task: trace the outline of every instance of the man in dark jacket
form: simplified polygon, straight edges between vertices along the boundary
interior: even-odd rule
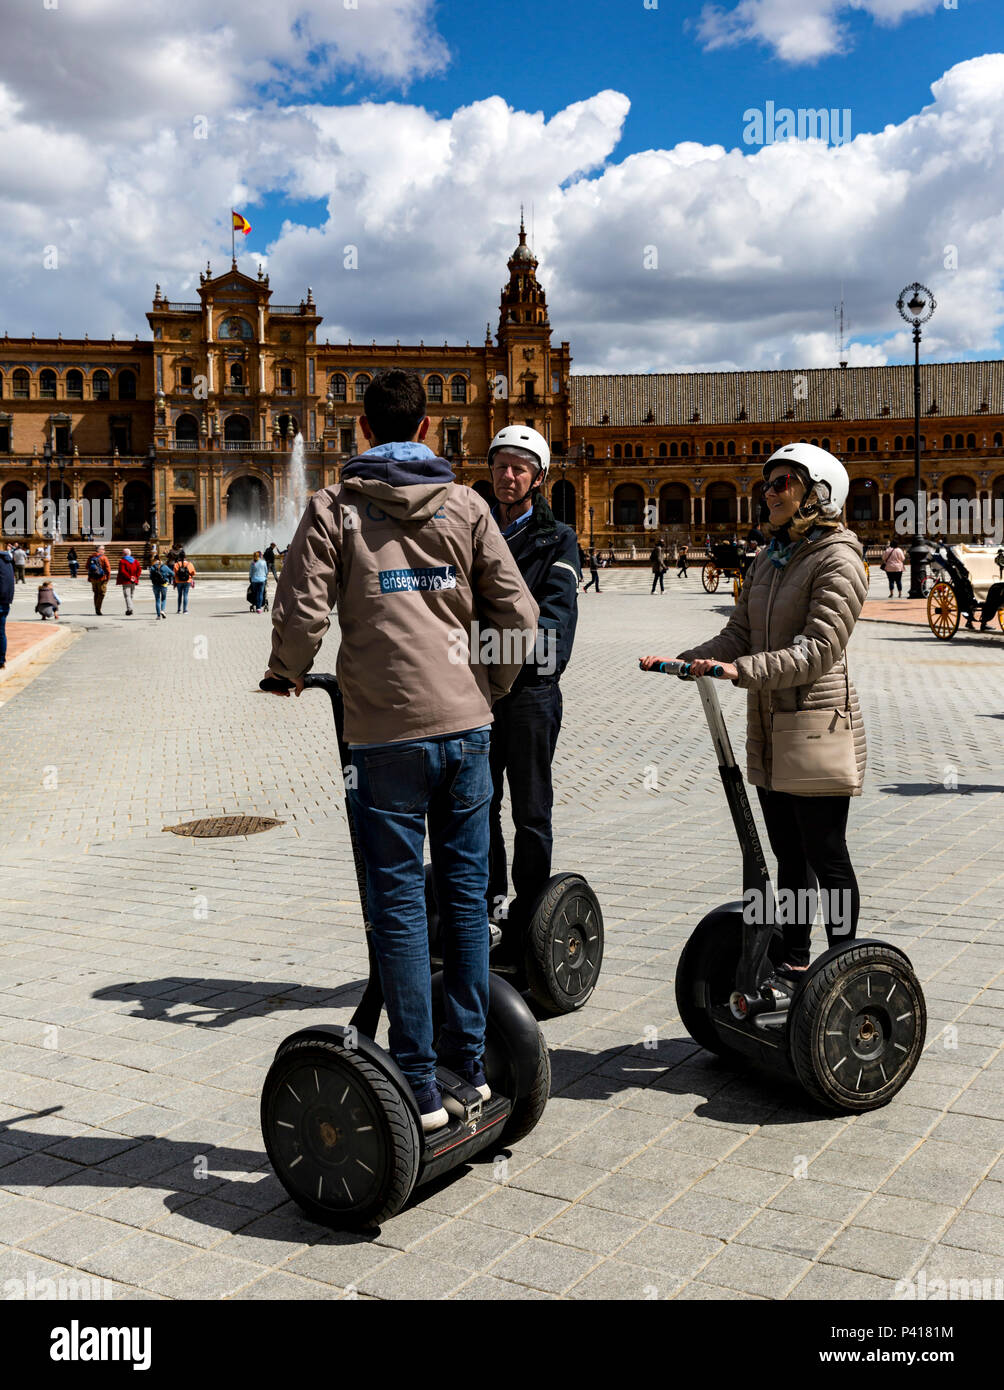
[[[0,668],[4,667],[6,663],[7,640],[6,635],[6,621],[13,600],[15,580],[11,548],[7,546],[0,550]]]
[[[501,950],[507,958],[516,952],[536,901],[550,878],[553,836],[551,820],[553,800],[551,765],[561,725],[562,707],[559,679],[571,655],[577,616],[577,591],[581,576],[575,531],[555,518],[541,491],[550,463],[550,450],[544,437],[528,426],[511,425],[501,430],[492,441],[488,455],[493,488],[499,503],[493,512],[529,590],[540,610],[536,647],[507,695],[495,704],[491,738],[491,765],[494,789],[491,810],[491,851],[488,899],[490,920],[506,922]],[[515,899],[506,914],[507,864],[501,817],[504,775],[508,781],[515,832],[512,877]]]

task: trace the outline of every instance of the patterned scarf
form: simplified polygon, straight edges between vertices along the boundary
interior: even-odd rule
[[[770,562],[777,568],[783,570],[789,563],[792,557],[803,541],[809,541],[813,540],[822,533],[820,528],[814,528],[805,536],[790,540],[790,535],[787,527],[782,527],[771,539],[767,548],[767,555]]]

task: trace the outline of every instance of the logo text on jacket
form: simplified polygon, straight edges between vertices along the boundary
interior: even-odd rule
[[[428,591],[457,588],[456,567],[451,566],[404,568],[379,572],[380,593],[392,593],[406,591]]]

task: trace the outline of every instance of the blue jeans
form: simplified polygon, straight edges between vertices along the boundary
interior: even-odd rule
[[[356,784],[348,795],[365,865],[368,909],[389,1023],[390,1051],[415,1090],[435,1080],[436,1053],[434,1047],[427,918],[425,905],[423,855],[426,820],[442,928],[444,967],[445,1021],[439,1041],[443,1054],[456,1062],[479,1062],[483,1054],[488,996],[489,937],[485,904],[488,874],[488,817],[492,786],[489,763],[490,729],[483,728],[441,737],[350,749]]]
[[[265,592],[267,580],[251,580],[250,585],[252,590],[254,607],[259,609],[264,606]]]
[[[188,605],[188,599],[190,584],[176,585],[177,593],[177,612],[187,611]]]
[[[155,602],[155,613],[157,616],[166,611],[166,605],[167,587],[163,585],[152,585]]]

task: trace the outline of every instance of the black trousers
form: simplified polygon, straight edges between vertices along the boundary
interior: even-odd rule
[[[821,898],[828,943],[831,947],[855,938],[860,909],[860,893],[845,841],[850,796],[808,797],[756,788],[764,816],[770,845],[778,863],[776,883],[780,908],[793,903],[795,911],[785,913],[783,932],[786,961],[793,965],[806,965],[810,959],[810,939],[817,895]],[[788,895],[780,896],[782,890],[788,890]]]
[[[903,571],[886,571],[889,584],[889,596],[892,597],[894,590],[898,591],[902,596],[902,583]]]
[[[655,592],[657,583],[661,592],[664,592],[664,570],[653,572],[653,579],[651,593]]]
[[[501,699],[493,707],[490,753],[493,793],[490,809],[490,843],[488,905],[491,917],[508,893],[508,868],[501,816],[504,777],[508,783],[515,834],[511,880],[516,900],[511,906],[507,921],[520,930],[528,920],[535,900],[550,878],[553,837],[551,820],[553,801],[551,766],[561,725],[562,699],[557,681],[527,686]]]

